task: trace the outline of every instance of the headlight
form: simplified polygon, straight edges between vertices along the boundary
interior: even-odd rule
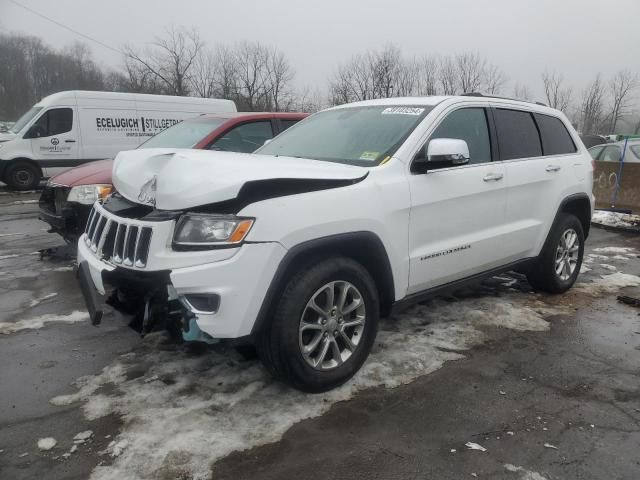
[[[174,235],[174,244],[188,246],[203,246],[230,245],[237,244],[243,241],[253,224],[255,219],[224,215],[192,214],[185,214],[178,221]]]
[[[95,203],[95,201],[104,199],[111,193],[113,188],[112,185],[106,184],[93,184],[91,185],[84,185],[73,187],[68,194],[67,201],[71,202],[75,202],[88,205]]]

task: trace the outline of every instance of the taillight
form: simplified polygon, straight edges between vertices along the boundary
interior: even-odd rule
[[[591,162],[592,166],[592,169],[595,173],[596,167],[596,163],[594,159],[593,158]]]

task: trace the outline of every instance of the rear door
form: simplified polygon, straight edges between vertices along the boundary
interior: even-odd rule
[[[501,247],[510,258],[519,259],[536,256],[545,239],[556,213],[560,199],[564,197],[566,187],[576,182],[576,176],[579,172],[575,167],[577,148],[563,123],[559,118],[512,107],[496,106],[493,110],[500,150],[500,156],[506,167],[507,183],[506,224],[510,233],[508,240]]]
[[[446,112],[423,147],[422,152],[431,140],[438,138],[449,138],[465,140],[469,148],[470,158],[469,164],[440,168],[427,166],[427,173],[410,173],[409,180],[411,203],[409,242],[410,269],[408,294],[416,293],[488,270],[503,264],[503,253],[499,246],[503,240],[506,193],[505,169],[501,162],[494,161],[497,153],[490,118],[490,110],[482,106],[454,108]]]

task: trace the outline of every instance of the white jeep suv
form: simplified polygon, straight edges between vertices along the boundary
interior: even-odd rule
[[[524,271],[535,289],[558,294],[569,289],[578,277],[593,207],[591,157],[567,119],[558,111],[538,104],[476,95],[470,96],[385,99],[348,104],[312,115],[252,154],[158,149],[123,152],[116,159],[113,175],[116,194],[95,205],[78,249],[80,283],[93,323],[101,322],[103,294],[112,293],[106,302],[133,315],[143,333],[160,324],[185,340],[216,341],[223,339],[252,340],[269,371],[297,389],[313,392],[326,391],[348,380],[361,367],[373,345],[381,315],[467,281],[509,270]]]

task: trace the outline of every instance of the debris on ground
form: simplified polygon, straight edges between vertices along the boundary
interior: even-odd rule
[[[487,449],[480,445],[476,443],[472,442],[468,442],[464,445],[470,450],[478,450],[486,453]]]
[[[57,443],[57,441],[52,437],[47,437],[38,440],[37,445],[40,450],[45,451],[51,450]]]
[[[617,300],[622,303],[633,306],[638,307],[640,307],[640,299],[628,296],[622,295],[621,296],[617,296]]]
[[[556,449],[556,450],[559,448],[551,444],[547,443],[545,443],[544,446],[546,448],[552,449]]]
[[[73,443],[76,444],[80,444],[91,438],[93,435],[93,431],[91,430],[86,430],[75,435],[73,439]]]

